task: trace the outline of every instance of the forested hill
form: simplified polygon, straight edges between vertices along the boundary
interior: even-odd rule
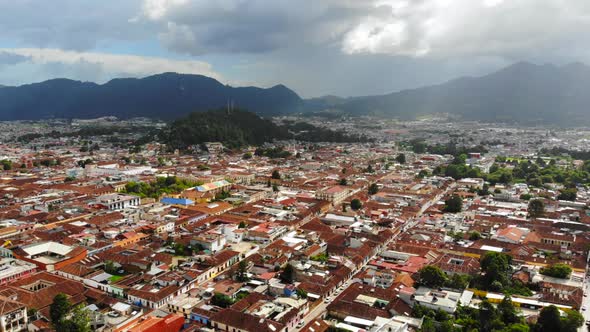
[[[262,115],[280,114],[297,110],[304,103],[297,94],[283,85],[277,85],[267,89],[255,87],[231,87],[206,76],[172,73],[164,73],[139,79],[133,78],[114,79],[102,85],[65,79],[54,79],[38,83],[16,86],[7,86],[0,88],[0,120],[32,120],[58,118],[94,118],[106,116],[115,116],[119,118],[146,117],[165,119],[174,119],[185,115],[193,111],[204,111],[225,106],[230,102],[236,107],[251,109]]]
[[[201,113],[194,112],[185,117],[172,122],[164,129],[159,134],[161,140],[172,148],[184,150],[191,146],[214,141],[222,142],[226,147],[236,148],[248,145],[260,145],[266,142],[293,139],[312,142],[366,142],[371,141],[365,136],[353,136],[337,131],[321,128],[305,123],[290,123],[283,125],[278,125],[251,112],[240,110],[227,110],[221,109]]]

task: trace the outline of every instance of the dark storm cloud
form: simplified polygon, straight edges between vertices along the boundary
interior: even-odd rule
[[[93,48],[101,42],[116,41],[129,41],[144,37],[150,33],[150,26],[146,25],[141,27],[130,23],[130,19],[140,10],[142,1],[138,0],[115,1],[111,0],[92,1],[64,0],[41,1],[23,0],[14,1],[0,0],[0,40],[8,41],[29,47],[56,47],[71,50],[88,50]]]

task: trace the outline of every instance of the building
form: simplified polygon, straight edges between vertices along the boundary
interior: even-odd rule
[[[462,293],[445,289],[437,290],[424,287],[420,287],[417,289],[407,287],[400,290],[399,297],[405,302],[412,306],[418,304],[433,310],[441,310],[450,313],[454,313],[456,310],[458,305],[461,304],[466,305],[470,303],[474,293],[468,290],[464,290]]]
[[[32,263],[40,268],[38,269],[50,271],[57,270],[65,266],[83,260],[87,255],[87,250],[83,247],[77,247],[69,246],[55,242],[48,241],[28,245],[14,249],[13,252],[15,258]]]
[[[27,312],[26,308],[24,304],[4,296],[0,296],[0,331],[5,332],[12,332],[27,331]]]
[[[334,205],[340,204],[343,200],[347,198],[350,193],[349,189],[343,186],[336,185],[338,186],[327,187],[320,190],[316,192],[316,198],[318,199],[330,201]]]
[[[11,258],[0,258],[0,286],[8,283],[15,280],[26,277],[33,273],[37,270],[37,266],[29,263]]]
[[[140,205],[140,198],[136,196],[127,195],[119,194],[107,194],[98,197],[96,201],[97,204],[104,206],[110,210],[121,210],[126,208]]]

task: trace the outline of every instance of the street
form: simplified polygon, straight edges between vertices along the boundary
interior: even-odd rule
[[[431,206],[440,200],[442,197],[455,188],[455,184],[452,184],[442,192],[437,195],[431,200],[422,206],[421,208],[414,218],[409,221],[408,224],[404,225],[404,230],[410,229],[416,225],[419,221],[419,217]],[[329,304],[324,301],[324,297],[317,300],[322,302],[304,316],[303,319],[304,322],[303,327],[316,318],[320,316],[325,313],[326,309]],[[355,269],[352,274],[353,277],[366,266],[366,264],[374,259],[381,251],[377,251],[374,255],[363,264],[359,269]],[[351,279],[348,279],[340,288],[344,291],[351,283]],[[388,244],[395,239],[392,236],[381,248],[387,248]],[[298,332],[302,329],[297,327],[294,330],[294,332]]]

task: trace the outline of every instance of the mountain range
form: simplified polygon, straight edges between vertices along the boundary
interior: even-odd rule
[[[261,115],[276,114],[299,110],[302,106],[304,101],[295,93],[281,84],[267,89],[255,87],[230,87],[206,76],[171,73],[164,73],[139,79],[133,78],[114,79],[102,85],[65,79],[54,79],[43,82],[12,87],[4,87],[0,89],[0,120],[26,120],[56,118],[93,118],[112,115],[122,118],[139,117],[149,117],[165,119],[174,119],[194,111],[204,111],[225,106],[230,104],[255,111]]]
[[[65,79],[54,79],[43,82],[12,87],[8,86],[0,88],[0,120],[63,118],[89,118],[112,115],[124,118],[140,116],[167,119],[174,119],[194,111],[203,111],[223,107],[230,103],[239,108],[251,110],[262,116],[295,113],[306,113],[331,110],[350,115],[372,115],[407,120],[428,114],[445,113],[459,119],[509,123],[575,125],[588,124],[590,99],[590,67],[580,63],[574,63],[562,66],[550,65],[538,65],[525,62],[519,62],[488,75],[477,77],[463,77],[441,84],[380,95],[344,98],[336,96],[329,96],[304,100],[293,91],[283,85],[277,85],[271,88],[245,87],[231,87],[206,76],[169,73],[160,74],[138,79],[132,78],[114,79],[102,85]]]

